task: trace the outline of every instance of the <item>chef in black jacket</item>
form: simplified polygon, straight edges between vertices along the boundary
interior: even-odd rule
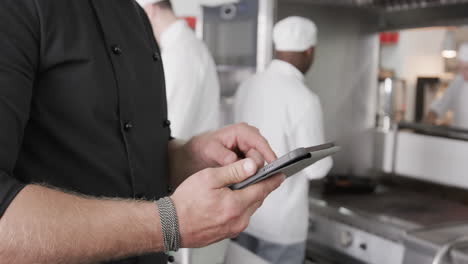
[[[178,230],[182,247],[200,247],[237,234],[246,227],[251,216],[268,194],[280,185],[284,178],[280,176],[235,193],[224,187],[249,177],[266,161],[270,162],[276,158],[268,144],[256,129],[245,124],[236,125],[196,137],[187,143],[172,140],[167,112],[163,70],[159,50],[144,12],[133,0],[0,0],[0,263],[68,263],[165,263],[164,224],[154,201],[163,197],[170,197],[177,215]]]

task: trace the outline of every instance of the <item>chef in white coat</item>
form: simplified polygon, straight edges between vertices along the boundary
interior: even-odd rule
[[[259,128],[261,132],[269,141],[274,151],[280,156],[299,147],[308,147],[325,143],[322,119],[322,108],[319,98],[306,85],[304,81],[304,74],[308,72],[313,62],[315,47],[317,40],[317,29],[313,21],[300,17],[289,17],[277,23],[274,29],[274,40],[276,56],[265,72],[258,74],[241,85],[236,96],[235,111],[235,121],[248,123]],[[332,166],[332,158],[327,158],[317,163],[289,179],[266,199],[262,207],[255,213],[247,230],[238,237],[234,241],[270,263],[285,264],[300,264],[304,263],[308,223],[308,202],[309,180],[316,179],[326,176]],[[243,263],[240,259],[238,263]]]
[[[218,128],[220,124],[220,88],[215,63],[206,45],[198,39],[193,31],[184,20],[180,20],[175,16],[170,0],[138,0],[145,10],[153,27],[154,34],[161,49],[161,54],[165,73],[169,120],[171,120],[172,136],[178,139],[188,139],[203,132]]]
[[[426,119],[429,123],[437,124],[439,119],[443,118],[448,111],[453,111],[453,122],[451,125],[461,128],[468,129],[468,43],[461,44],[461,46],[457,54],[458,62],[459,60],[458,68],[459,72],[444,94],[441,98],[433,102],[430,108],[430,111]]]

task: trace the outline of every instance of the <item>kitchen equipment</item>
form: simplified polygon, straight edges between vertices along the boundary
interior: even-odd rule
[[[324,192],[328,194],[338,193],[342,193],[365,194],[372,193],[376,190],[377,186],[377,182],[375,179],[349,176],[345,175],[331,175],[326,177],[324,185]]]
[[[397,125],[399,129],[409,129],[416,133],[431,136],[440,137],[459,140],[468,141],[468,130],[464,128],[459,128],[451,126],[436,126],[428,124],[420,123],[401,122]]]
[[[377,122],[376,127],[387,131],[391,129],[392,125],[399,122],[403,120],[406,112],[406,107],[407,93],[406,82],[403,80],[392,78],[387,78],[379,81],[378,89],[377,106]]]
[[[331,263],[410,264],[426,264],[432,262],[438,250],[448,243],[468,233],[468,206],[456,202],[397,188],[379,186],[374,193],[362,195],[352,194],[320,194],[321,186],[315,186],[311,189],[310,204],[311,213],[307,254],[309,259],[317,259]],[[465,256],[458,251],[453,254],[457,261],[465,261]],[[468,262],[445,262],[442,264],[455,264]]]
[[[429,135],[424,135],[405,130],[398,130],[395,141],[394,166],[393,173],[405,177],[459,188],[468,189],[468,179],[465,172],[468,171],[468,164],[465,159],[468,155],[468,141]],[[464,134],[450,132],[449,135],[459,137]]]
[[[442,264],[442,262],[444,258],[450,251],[451,250],[463,245],[467,245],[468,243],[468,236],[464,236],[459,238],[454,240],[455,241],[450,242],[440,249],[439,250],[433,260],[432,264]]]
[[[440,78],[436,77],[420,77],[417,79],[416,96],[415,115],[414,120],[417,122],[423,122],[425,117],[429,111],[432,103],[436,100],[438,95],[440,92],[441,82]]]
[[[387,264],[395,264],[402,263],[404,252],[404,247],[397,243],[383,238],[368,232],[361,230],[350,225],[343,224],[326,218],[321,216],[314,216],[314,226],[318,229],[313,234],[322,241],[321,244],[310,242],[307,251],[308,257],[322,262],[335,263],[358,264],[366,263]]]
[[[272,59],[272,32],[276,2],[271,0],[241,0],[234,3],[215,6],[202,6],[202,14],[197,29],[197,35],[204,40],[213,56],[216,63],[219,76],[221,91],[221,101],[222,125],[232,124],[232,116],[233,98],[240,84],[257,71],[262,71]]]
[[[404,264],[421,263],[444,264],[455,264],[468,263],[468,218],[465,223],[453,224],[446,224],[422,229],[409,232],[405,240],[406,251]]]

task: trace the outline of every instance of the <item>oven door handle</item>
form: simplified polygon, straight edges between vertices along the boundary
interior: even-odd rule
[[[468,245],[468,236],[464,236],[459,238],[458,238],[446,244],[439,250],[438,251],[434,258],[432,262],[432,264],[442,264],[442,262],[445,256],[453,249],[461,246]]]

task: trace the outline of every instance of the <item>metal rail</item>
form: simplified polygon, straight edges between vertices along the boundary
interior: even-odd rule
[[[456,248],[462,246],[468,245],[468,236],[463,236],[452,241],[443,246],[436,254],[432,262],[432,264],[440,264],[444,263],[442,261],[451,250]]]

